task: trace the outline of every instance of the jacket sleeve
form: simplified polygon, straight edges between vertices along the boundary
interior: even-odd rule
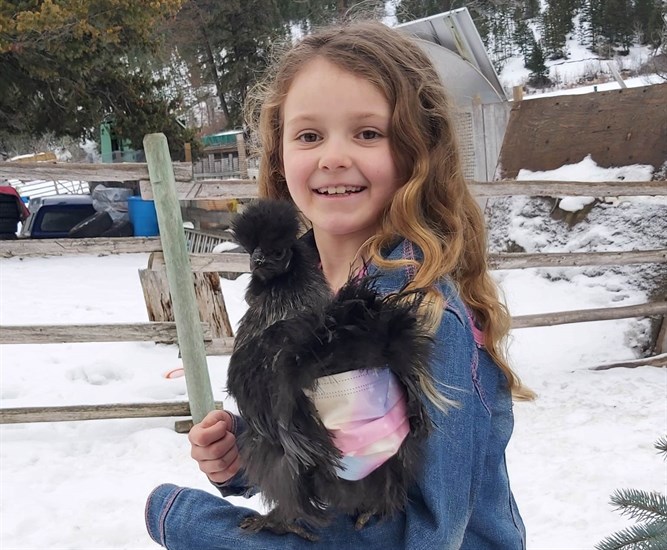
[[[447,308],[435,335],[432,359],[432,374],[437,388],[443,396],[456,403],[444,412],[429,401],[427,405],[434,427],[423,445],[423,464],[414,490],[418,493],[411,496],[412,503],[406,511],[406,548],[421,548],[426,537],[432,547],[443,549],[461,549],[479,488],[490,425],[490,414],[485,406],[475,379],[477,351],[469,323],[458,311]]]
[[[258,488],[254,486],[250,486],[247,481],[243,469],[240,469],[234,476],[225,482],[221,483],[211,482],[220,492],[223,497],[232,496],[242,496],[246,498],[250,498],[259,492]],[[231,430],[238,442],[239,437],[246,429],[246,424],[241,416],[230,413],[233,423]]]
[[[513,429],[512,401],[506,378],[481,344],[475,341],[472,325],[459,298],[452,291],[446,296],[448,305],[434,340],[432,372],[437,387],[444,396],[458,403],[444,413],[429,402],[428,406],[435,428],[424,443],[424,462],[415,489],[419,494],[413,496],[412,502],[420,504],[407,508],[406,548],[422,548],[425,532],[431,547],[455,550],[525,549],[525,530],[510,488],[505,459],[505,450]]]

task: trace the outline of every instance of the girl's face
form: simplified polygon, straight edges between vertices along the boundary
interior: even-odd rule
[[[381,212],[390,201],[402,182],[391,153],[389,136],[391,119],[390,105],[381,91],[367,81],[352,74],[321,58],[316,58],[297,74],[290,87],[282,109],[284,131],[282,138],[284,173],[290,194],[297,206],[312,224],[316,235],[359,239],[359,245],[376,232]]]

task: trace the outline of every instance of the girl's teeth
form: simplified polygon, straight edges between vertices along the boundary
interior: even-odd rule
[[[361,188],[356,187],[334,186],[335,187],[330,187],[319,191],[320,193],[329,194],[329,195],[334,194],[344,194],[350,192],[358,192]]]

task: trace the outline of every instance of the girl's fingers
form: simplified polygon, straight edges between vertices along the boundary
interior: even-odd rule
[[[222,483],[235,476],[241,467],[240,459],[238,454],[232,458],[230,456],[231,461],[227,461],[228,457],[217,460],[210,460],[199,463],[199,469],[206,474],[211,481],[215,481],[217,483]]]
[[[214,460],[220,459],[232,451],[239,452],[236,448],[236,438],[232,433],[225,430],[222,434],[222,436],[209,445],[201,446],[194,444],[191,447],[191,457],[197,461]]]
[[[215,410],[208,413],[201,422],[193,426],[188,435],[189,442],[194,446],[205,447],[215,442],[224,437],[228,428],[232,423],[228,412]]]

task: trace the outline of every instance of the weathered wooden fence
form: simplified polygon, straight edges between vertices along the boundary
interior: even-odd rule
[[[190,403],[165,403],[44,408],[0,409],[0,423],[71,420],[149,416],[179,416],[192,412],[195,422],[220,403],[213,403],[205,356],[231,353],[233,337],[214,337],[209,323],[200,321],[194,290],[196,274],[227,272],[242,273],[250,271],[247,253],[187,253],[178,200],[247,199],[258,197],[256,183],[246,180],[193,180],[191,166],[170,163],[164,138],[147,135],[146,148],[148,164],[127,164],[105,165],[55,163],[0,163],[0,176],[21,179],[49,178],[94,181],[139,181],[143,198],[155,198],[161,238],[127,238],[0,241],[0,257],[57,256],[71,254],[151,253],[151,270],[166,273],[173,300],[175,322],[158,322],[119,324],[0,326],[0,344],[82,342],[143,341],[178,342],[183,359]],[[539,196],[667,196],[667,181],[639,182],[550,182],[502,181],[498,182],[469,182],[473,193],[480,197],[494,197],[516,195]],[[663,320],[653,357],[598,367],[649,365],[667,365],[666,322],[667,300],[630,306],[536,314],[513,317],[513,329],[646,316],[661,316]],[[520,269],[534,267],[562,267],[667,263],[667,248],[655,250],[618,252],[533,254],[513,253],[490,254],[489,260],[492,269]]]

